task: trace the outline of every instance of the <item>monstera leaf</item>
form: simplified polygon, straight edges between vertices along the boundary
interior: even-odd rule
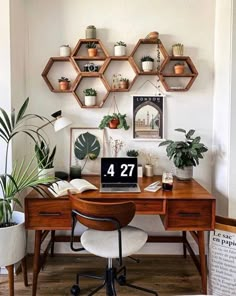
[[[93,160],[97,158],[100,152],[100,144],[96,136],[88,132],[82,134],[80,134],[76,140],[74,146],[74,151],[75,155],[78,159],[82,160],[86,158],[87,159]]]

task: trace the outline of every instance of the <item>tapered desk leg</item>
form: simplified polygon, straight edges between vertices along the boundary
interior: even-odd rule
[[[32,296],[36,296],[37,289],[37,285],[38,275],[40,268],[40,249],[41,245],[42,231],[40,230],[36,230],[35,233],[35,242],[34,251],[33,268],[33,281],[32,292]]]
[[[54,252],[55,238],[55,230],[52,230],[51,233],[51,256],[53,257],[54,256]]]
[[[14,296],[14,264],[6,266],[7,271],[8,269],[8,273],[9,289],[9,296]]]
[[[183,254],[184,258],[187,258],[186,245],[186,231],[184,231],[182,232],[183,240]]]
[[[28,282],[27,269],[27,264],[26,255],[21,261],[21,265],[23,276],[24,281],[24,285],[27,287],[28,286]]]
[[[204,231],[198,231],[198,243],[199,249],[200,263],[201,277],[203,294],[207,294],[207,275],[206,260],[205,253],[204,236]]]

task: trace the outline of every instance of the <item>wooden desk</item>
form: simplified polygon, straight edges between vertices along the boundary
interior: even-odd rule
[[[175,180],[173,191],[164,191],[160,190],[154,193],[144,191],[144,187],[161,178],[156,176],[151,178],[143,178],[139,179],[139,184],[141,189],[141,193],[100,193],[97,191],[88,191],[78,195],[77,197],[92,201],[94,200],[104,202],[131,200],[136,203],[136,213],[139,214],[161,215],[164,226],[166,230],[170,230],[183,231],[181,236],[162,237],[150,236],[148,242],[175,242],[183,243],[183,250],[185,258],[187,249],[193,259],[201,275],[203,293],[207,295],[207,275],[204,240],[204,231],[213,230],[215,223],[215,198],[194,180],[185,182]],[[39,198],[38,193],[32,192],[25,198],[26,229],[35,230],[35,238],[33,272],[33,282],[32,295],[36,296],[37,284],[38,275],[41,267],[40,262],[40,246],[47,235],[51,230],[51,240],[44,253],[44,259],[49,250],[53,253],[54,242],[61,242],[68,241],[68,237],[55,236],[55,230],[67,230],[71,229],[71,212],[70,203],[67,197],[59,198]],[[199,260],[194,253],[186,237],[186,231],[189,231],[199,247]],[[85,177],[99,188],[99,177]]]

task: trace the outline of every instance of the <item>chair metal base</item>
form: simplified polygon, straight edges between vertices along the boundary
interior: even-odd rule
[[[106,295],[109,296],[116,296],[115,284],[115,280],[120,286],[126,286],[135,289],[139,290],[158,296],[158,293],[152,290],[141,287],[127,283],[126,280],[126,268],[125,266],[121,267],[117,272],[117,269],[111,266],[107,266],[105,274],[105,277],[101,277],[93,275],[85,274],[77,274],[77,278],[76,283],[71,289],[71,293],[75,296],[79,296],[80,293],[79,280],[80,277],[84,277],[103,280],[103,283],[90,293],[89,292],[88,296],[91,296],[95,294],[104,287],[106,288]],[[123,273],[120,275],[118,274]]]

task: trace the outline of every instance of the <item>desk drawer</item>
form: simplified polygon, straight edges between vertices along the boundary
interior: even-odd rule
[[[213,229],[214,221],[214,200],[191,200],[185,199],[187,200],[167,200],[167,208],[166,215],[164,218],[164,225],[167,230],[208,230]]]
[[[65,229],[71,229],[71,207],[69,199],[55,199],[41,198],[43,199],[35,198],[26,198],[25,201],[26,224],[26,228],[29,229],[41,230],[41,229],[45,230],[58,229],[56,230]]]
[[[136,208],[136,214],[145,214],[150,215],[157,214],[157,215],[166,213],[165,212],[165,208],[166,202],[163,200],[146,200],[148,201],[140,200],[135,200]]]

